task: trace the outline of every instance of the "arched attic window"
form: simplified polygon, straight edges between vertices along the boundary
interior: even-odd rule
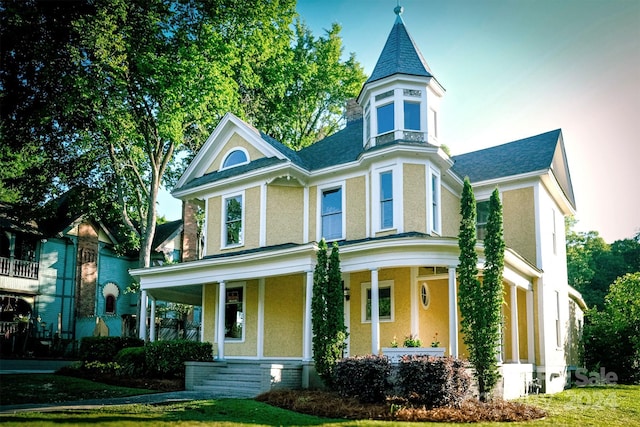
[[[234,148],[226,154],[222,162],[221,170],[241,165],[245,164],[249,162],[249,158],[248,154],[246,150],[242,148]]]

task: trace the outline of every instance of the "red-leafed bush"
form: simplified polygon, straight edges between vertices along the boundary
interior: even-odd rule
[[[339,394],[346,397],[356,397],[361,403],[369,403],[384,402],[386,398],[386,394],[389,387],[389,379],[391,368],[389,360],[385,357],[371,355],[346,358],[338,361],[335,367],[333,383]]]

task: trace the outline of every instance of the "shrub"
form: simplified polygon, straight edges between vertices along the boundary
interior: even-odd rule
[[[342,396],[349,397],[357,397],[361,403],[368,403],[383,402],[386,396],[386,392],[389,387],[389,379],[391,368],[388,358],[372,355],[367,356],[350,357],[338,361],[335,367],[334,374],[334,384],[337,390]]]
[[[149,376],[162,378],[173,377],[184,377],[185,370],[184,365],[185,361],[213,361],[213,353],[212,344],[207,342],[203,343],[185,340],[172,340],[170,341],[159,341],[147,343],[145,347],[145,362]]]
[[[124,348],[117,353],[114,360],[120,367],[117,373],[123,376],[127,376],[135,378],[146,376],[146,365],[145,360],[146,356],[145,351],[145,347],[130,347],[128,348]]]
[[[116,355],[122,348],[129,347],[140,347],[144,345],[144,341],[138,338],[109,336],[107,337],[86,337],[82,338],[79,351],[79,356],[82,361],[93,361],[108,362],[113,361]]]
[[[398,367],[398,384],[401,395],[414,405],[424,405],[429,408],[446,406],[457,407],[461,404],[470,386],[470,377],[466,370],[465,362],[451,357],[417,356],[403,356]]]

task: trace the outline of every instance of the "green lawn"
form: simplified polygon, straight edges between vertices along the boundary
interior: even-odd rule
[[[12,405],[28,403],[51,403],[77,400],[96,399],[110,397],[122,397],[152,393],[156,391],[144,389],[119,387],[72,377],[50,374],[12,374],[8,375],[0,375],[0,405]]]
[[[168,426],[243,426],[252,427],[286,425],[309,426],[401,426],[405,427],[422,426],[429,423],[396,423],[365,420],[361,421],[329,420],[295,413],[250,400],[236,399],[213,400],[157,405],[126,405],[95,410],[76,410],[58,413],[34,413],[0,414],[0,423],[9,426],[97,426],[123,427]],[[550,414],[546,419],[525,423],[479,423],[474,426],[611,426],[640,426],[640,386],[610,386],[573,389],[559,394],[535,396],[523,399],[527,403],[543,407]],[[6,375],[0,378],[0,395],[4,396],[8,390],[5,386]],[[433,426],[450,426],[455,424],[434,423]]]

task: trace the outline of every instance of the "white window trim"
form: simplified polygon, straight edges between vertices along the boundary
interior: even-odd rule
[[[342,213],[341,217],[342,225],[342,233],[340,237],[326,240],[328,242],[343,240],[346,238],[346,181],[340,181],[320,186],[318,186],[317,197],[316,233],[317,241],[319,241],[323,238],[322,221],[322,197],[324,191],[341,188],[341,203]]]
[[[226,333],[224,339],[225,343],[244,343],[246,338],[246,329],[247,321],[246,314],[247,316],[246,307],[246,300],[247,296],[246,289],[246,282],[236,282],[227,284],[225,290],[225,311],[227,303],[226,298],[226,292],[233,289],[242,288],[242,312],[244,317],[243,321],[242,336],[241,338],[230,338],[226,337]]]
[[[427,207],[428,227],[430,233],[434,233],[440,235],[442,234],[442,209],[441,196],[442,190],[441,175],[437,170],[430,166],[428,169],[427,183],[429,196],[427,201],[428,205]],[[432,183],[433,177],[437,177],[436,194],[436,198],[435,202],[437,207],[436,217],[434,220],[433,208],[434,200],[433,187]]]
[[[372,197],[373,201],[372,208],[372,216],[374,233],[392,230],[400,230],[401,219],[402,211],[401,207],[402,199],[401,195],[402,179],[401,169],[399,165],[395,164],[390,164],[374,168],[372,174]],[[392,227],[382,228],[381,219],[380,175],[386,172],[392,172],[393,212],[393,222]]]
[[[222,196],[221,211],[221,249],[226,249],[240,247],[244,246],[245,239],[245,227],[246,223],[245,221],[246,203],[245,190],[233,193],[226,194]],[[227,245],[226,220],[226,200],[237,196],[241,196],[242,200],[242,206],[241,221],[242,227],[240,235],[240,242],[236,244]]]
[[[390,323],[395,321],[395,308],[394,285],[394,280],[385,280],[380,282],[379,280],[378,289],[386,288],[390,288],[391,309],[390,318],[384,318],[380,317],[380,323]],[[366,324],[371,324],[371,319],[366,319],[366,313],[367,291],[371,289],[371,282],[362,282],[361,285],[361,323]]]
[[[227,151],[221,159],[219,171],[221,171],[232,168],[247,164],[250,162],[250,157],[248,151],[243,147],[233,147]],[[223,166],[228,157],[235,151],[240,151],[244,153],[247,160],[244,162],[235,164],[230,166],[224,167]]]

